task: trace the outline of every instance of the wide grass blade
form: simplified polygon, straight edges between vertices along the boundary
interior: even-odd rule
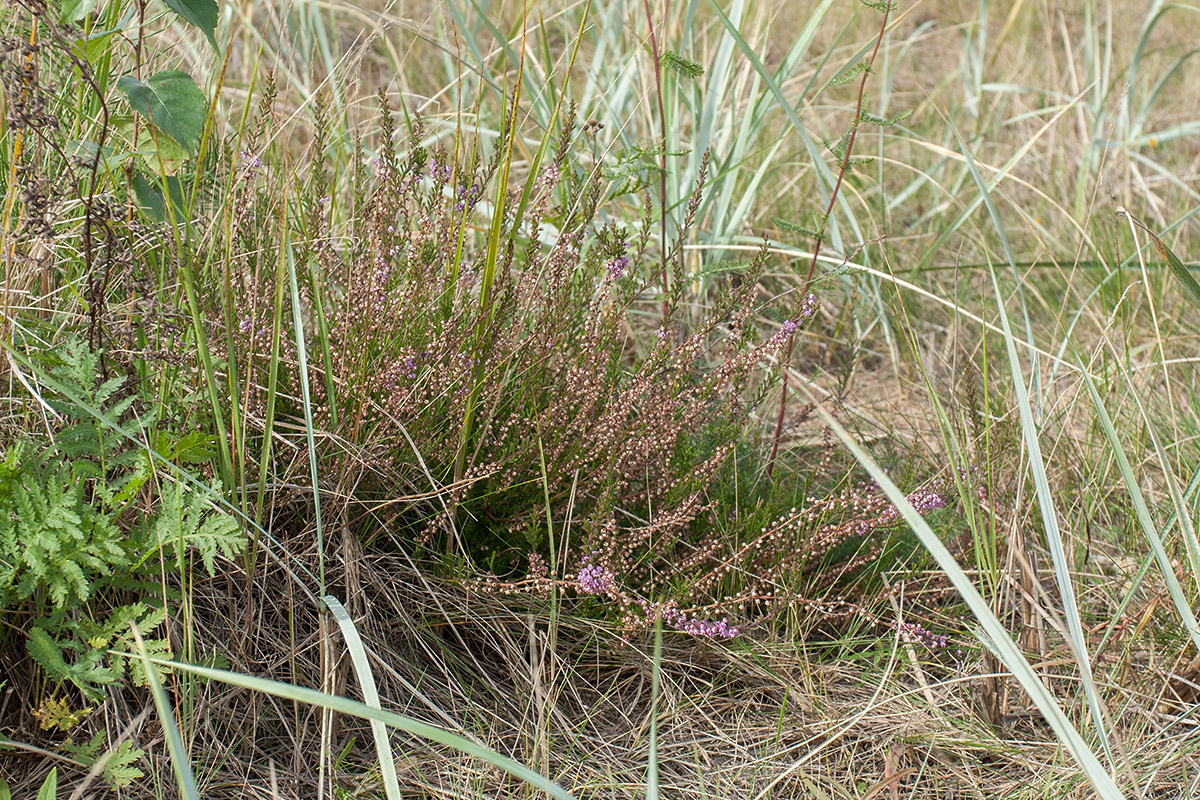
[[[650,720],[646,790],[646,800],[660,800],[658,752],[658,705],[661,681],[661,661],[662,657],[663,621],[660,613],[656,621],[652,672]]]
[[[926,521],[891,480],[882,468],[823,406],[816,404],[816,411],[880,487],[962,597],[979,623],[976,634],[1013,674],[1055,733],[1060,743],[1080,766],[1102,800],[1116,800],[1125,796],[1090,747],[1067,717],[1053,695],[1017,647],[1007,631],[963,570]]]
[[[315,440],[315,431],[308,372],[302,301],[298,285],[292,244],[285,228],[283,246],[287,259],[287,265],[292,304],[294,333],[299,379],[301,387],[305,422],[305,430],[313,497],[314,524],[316,529],[317,547],[318,575],[320,594],[325,594],[324,540],[321,513],[318,468]]]
[[[1050,552],[1073,653],[1079,668],[1094,724],[1110,764],[1114,764],[1105,720],[1107,716],[1093,674],[1085,635],[1075,596],[1070,564],[1065,550],[1038,436],[1039,432],[1033,413],[1022,367],[1000,287],[994,271],[988,266],[1002,328],[1009,367],[1019,412],[1022,436],[1028,455],[1030,473],[1034,484],[1047,545]],[[1017,275],[1015,261],[1000,217],[968,146],[959,136],[959,146],[985,206],[996,230],[1013,274]]]
[[[1200,285],[1192,275],[1188,268],[1161,239],[1142,223],[1127,212],[1122,206],[1118,206],[1116,210],[1117,214],[1128,218],[1147,234],[1159,255],[1167,264],[1184,289],[1194,302],[1200,305]]]
[[[148,662],[175,671],[182,671],[199,677],[357,717],[369,721],[378,721],[416,736],[449,746],[481,760],[518,778],[560,800],[575,800],[573,795],[552,781],[527,767],[495,751],[438,727],[392,712],[372,707],[367,704],[308,688],[220,669],[143,656]]]
[[[381,709],[378,692],[361,637],[349,614],[341,603],[333,596],[327,595],[321,598],[341,628],[365,702],[370,708]],[[372,719],[371,724],[386,797],[390,800],[402,800],[387,728],[382,721]]]
[[[1136,477],[1110,417],[1091,377],[1084,371],[1084,379],[1097,414],[1098,419],[1107,439],[1133,505],[1139,524],[1159,566],[1172,601],[1194,644],[1200,651],[1200,626],[1182,587],[1176,577],[1175,572],[1150,513]]]
[[[140,633],[134,625],[133,633],[139,653],[135,657],[140,658],[147,681],[150,687],[163,731],[180,795],[186,800],[199,800],[200,797],[183,742],[172,708],[172,704],[163,687],[154,663],[159,661],[149,657]]]

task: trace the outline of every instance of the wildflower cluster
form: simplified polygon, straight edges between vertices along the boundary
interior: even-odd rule
[[[922,644],[930,650],[945,649],[948,643],[948,638],[946,634],[937,634],[917,623],[901,621],[894,623],[894,627],[906,641]]]

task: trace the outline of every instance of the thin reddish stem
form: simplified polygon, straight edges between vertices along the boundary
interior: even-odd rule
[[[816,237],[814,250],[800,295],[802,299],[807,294],[812,281],[823,242],[825,226],[830,218],[846,173],[849,167],[850,159],[862,116],[866,84],[886,31],[891,5],[887,3],[884,7],[882,23],[866,67],[863,71],[856,102],[856,111],[834,186],[829,199],[821,229]],[[788,394],[788,380],[787,369],[793,353],[795,338],[794,333],[789,339],[785,355],[780,367],[783,379],[780,404],[771,452],[767,467],[767,478],[772,477],[786,413]]]
[[[667,279],[667,230],[666,173],[667,133],[661,76],[661,65],[654,24],[649,0],[642,0],[647,19],[655,75],[657,102],[661,134],[660,145],[660,184],[661,278],[663,286],[663,331],[666,329],[669,313],[669,289]],[[664,11],[664,21],[668,16],[669,2]]]

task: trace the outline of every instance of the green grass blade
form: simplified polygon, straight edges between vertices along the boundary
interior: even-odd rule
[[[394,712],[373,708],[363,703],[305,687],[219,669],[155,658],[147,658],[150,663],[207,679],[297,702],[335,711],[370,721],[375,720],[428,740],[449,746],[483,761],[514,776],[560,800],[575,800],[573,795],[552,781],[527,767],[491,749],[443,729]]]
[[[726,30],[766,85],[787,117],[792,126],[801,138],[807,153],[812,160],[817,178],[817,186],[823,206],[828,204],[833,178],[821,149],[808,132],[778,83],[730,18],[725,13],[718,3],[712,1],[711,8]],[[831,235],[835,234],[836,229],[831,218]],[[840,242],[834,240],[834,245],[840,249]]]
[[[1033,412],[1022,366],[998,281],[993,270],[988,266],[1002,328],[1009,367],[1019,411],[1022,437],[1028,453],[1030,471],[1034,484],[1046,540],[1053,564],[1074,657],[1078,665],[1096,731],[1111,765],[1115,764],[1105,722],[1107,715],[1094,678],[1085,635],[1075,595],[1070,566],[1065,550],[1038,436],[1039,432]],[[1013,255],[1000,217],[985,183],[965,142],[958,136],[959,145],[981,197],[995,228],[1014,276],[1018,274]],[[1032,329],[1027,315],[1026,324],[1032,342]]]
[[[663,630],[663,621],[661,614],[656,618],[651,691],[650,724],[646,792],[646,800],[659,800],[660,794],[658,760],[658,703],[660,690]]]
[[[880,487],[962,597],[980,624],[976,634],[996,655],[1019,682],[1055,733],[1059,742],[1080,766],[1101,800],[1124,800],[1124,795],[1083,738],[1066,716],[1052,693],[1048,690],[969,578],[925,520],[872,457],[855,441],[840,423],[822,405],[817,404],[816,411]]]
[[[326,595],[322,600],[337,622],[345,640],[359,684],[362,690],[364,702],[373,709],[381,709],[378,693],[362,640],[352,619],[341,603],[334,596]],[[401,794],[388,732],[386,725],[381,720],[371,720],[371,725],[384,786],[385,796],[390,800],[401,800]]]
[[[1084,372],[1084,378],[1102,428],[1108,441],[1135,510],[1138,521],[1158,563],[1171,598],[1195,646],[1200,650],[1200,625],[1184,592],[1176,577],[1175,572],[1150,513],[1125,451],[1118,438],[1112,421],[1091,377]]]
[[[170,755],[180,795],[186,800],[199,800],[200,797],[178,726],[175,719],[170,700],[163,687],[156,668],[151,664],[159,661],[148,656],[140,633],[134,626],[133,631],[139,653],[135,657],[140,658],[156,706],[167,747]]]
[[[1196,303],[1200,305],[1200,283],[1192,276],[1190,271],[1164,242],[1144,225],[1135,219],[1122,207],[1118,206],[1117,213],[1132,220],[1147,234],[1159,255],[1166,263],[1171,271],[1179,281],[1186,292]]]
[[[285,250],[291,296],[298,371],[305,419],[305,429],[314,507],[314,523],[316,528],[319,590],[321,594],[325,594],[324,540],[321,513],[317,456],[315,445],[315,433],[308,373],[302,302],[298,286],[292,243],[285,229],[282,246]]]

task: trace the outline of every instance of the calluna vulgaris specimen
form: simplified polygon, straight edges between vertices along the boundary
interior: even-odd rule
[[[327,313],[329,362],[312,359],[311,385],[333,387],[319,419],[336,436],[356,443],[382,474],[406,476],[417,491],[426,472],[445,490],[439,498],[401,512],[390,524],[407,526],[427,552],[465,555],[500,576],[474,580],[476,588],[504,592],[539,592],[558,584],[605,601],[630,631],[644,628],[660,615],[671,627],[699,636],[732,637],[754,616],[792,601],[785,578],[822,564],[827,552],[852,539],[869,539],[899,520],[885,500],[861,491],[811,500],[744,541],[730,541],[713,523],[721,509],[714,486],[758,400],[765,358],[780,351],[818,311],[817,297],[807,293],[774,333],[757,343],[759,278],[768,260],[765,248],[743,269],[740,282],[717,295],[702,318],[690,321],[680,308],[685,274],[682,246],[693,227],[708,163],[705,158],[674,246],[667,255],[651,251],[650,203],[635,224],[621,223],[621,198],[605,197],[605,166],[570,157],[576,131],[568,115],[553,156],[535,177],[523,219],[506,218],[499,260],[486,303],[479,302],[486,252],[476,231],[487,222],[502,145],[489,161],[420,146],[425,131],[416,123],[402,156],[385,107],[381,145],[371,171],[359,171],[352,214],[332,220],[322,178],[314,181],[306,246],[320,277],[307,286],[309,305]],[[250,335],[238,357],[252,373],[266,368],[265,337],[274,276],[269,261],[244,263],[236,318]],[[665,292],[669,317],[647,329],[638,310],[656,307]],[[256,205],[248,196],[243,228],[270,229],[271,211],[250,220]],[[333,475],[345,467],[345,447],[328,452],[320,474]],[[556,575],[547,563],[547,502],[556,534]],[[926,510],[943,505],[940,495],[927,489],[913,496]],[[876,545],[864,547],[842,572],[873,557]],[[258,169],[242,169],[247,191],[253,195]],[[674,269],[671,286],[661,286],[662,258]]]

